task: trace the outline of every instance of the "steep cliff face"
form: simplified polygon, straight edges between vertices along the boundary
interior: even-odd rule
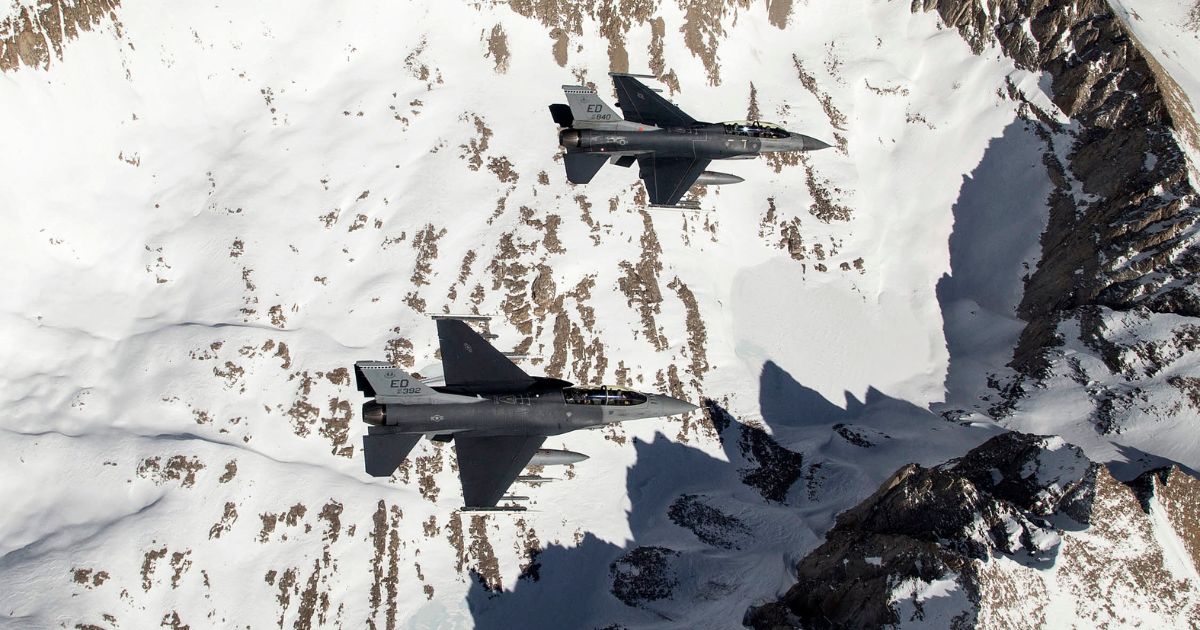
[[[746,620],[756,627],[801,625],[810,628],[871,628],[892,625],[964,628],[1055,627],[1082,621],[1098,628],[1145,624],[1149,627],[1186,627],[1200,622],[1200,580],[1195,569],[1199,481],[1176,468],[1152,471],[1127,484],[1116,481],[1104,467],[1088,460],[1080,449],[1057,438],[1011,433],[993,438],[961,458],[933,468],[904,467],[867,500],[840,515],[826,542],[797,565],[797,582],[778,603],[751,609]]]
[[[1154,468],[1161,462],[1125,444],[1196,467],[1200,456],[1184,438],[1200,412],[1192,320],[1186,305],[1187,184],[1170,143],[1186,148],[1170,89],[1122,25],[1070,5],[921,4],[827,0],[515,0],[509,3],[361,2],[330,8],[317,0],[211,3],[8,0],[0,11],[0,173],[0,264],[17,280],[0,293],[0,481],[7,514],[0,522],[1,627],[207,625],[389,627],[430,623],[510,627],[737,625],[746,606],[789,589],[796,558],[819,545],[837,513],[853,507],[909,462],[931,468],[999,433],[990,412],[1013,426],[1054,420],[1089,432],[1101,459]],[[364,476],[351,361],[378,357],[434,376],[438,355],[427,312],[490,313],[497,346],[531,356],[521,367],[581,383],[606,382],[708,401],[706,413],[572,433],[551,443],[592,455],[553,483],[520,489],[534,508],[524,514],[460,514],[455,448],[425,441],[390,480]],[[606,70],[652,71],[682,108],[702,119],[763,117],[837,145],[805,158],[720,163],[746,182],[698,193],[705,215],[652,211],[634,171],[608,166],[587,187],[567,183],[546,103],[561,100],[561,83],[592,83],[609,98]],[[935,527],[966,542],[942,549],[920,537],[921,515],[909,512],[903,532],[930,562],[963,569],[987,601],[1004,593],[968,571],[982,553],[1050,554],[1048,517],[1005,494],[979,522],[954,501],[993,502],[975,480],[932,469],[905,468],[941,512]],[[944,572],[897,587],[871,585],[877,618],[954,599],[954,614],[983,615]],[[994,317],[952,339],[954,316],[973,317],[983,302]],[[939,288],[949,270],[963,299],[948,305]],[[931,413],[953,391],[964,413]],[[1014,380],[1003,370],[1026,327]],[[1134,253],[1095,255],[1091,238]],[[977,253],[975,270],[955,266],[963,250]],[[1016,543],[989,528],[1014,522]]]
[[[1020,375],[1005,386],[1005,402],[991,409],[1000,416],[1011,413],[1027,390],[1071,369],[1062,348],[1069,334],[1102,360],[1105,370],[1082,377],[1082,381],[1119,381],[1116,394],[1088,394],[1095,407],[1095,423],[1108,433],[1126,425],[1136,405],[1114,403],[1114,399],[1146,398],[1153,389],[1169,390],[1164,379],[1149,381],[1120,353],[1130,328],[1111,324],[1125,312],[1173,331],[1158,336],[1185,334],[1200,313],[1198,219],[1200,215],[1194,166],[1187,153],[1200,148],[1200,134],[1189,98],[1104,0],[978,3],[978,1],[914,1],[913,10],[936,11],[947,24],[956,28],[977,53],[997,48],[1019,67],[1045,73],[1055,112],[1028,105],[1050,147],[1044,159],[1055,185],[1049,201],[1049,221],[1042,238],[1042,255],[1036,270],[1028,277],[1018,312],[1027,323],[1012,357]],[[1158,361],[1152,371],[1163,372],[1172,361]],[[1153,413],[1166,410],[1144,406],[1142,410]]]

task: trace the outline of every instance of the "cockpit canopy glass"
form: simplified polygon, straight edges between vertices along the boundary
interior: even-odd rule
[[[593,388],[582,388],[574,387],[562,389],[567,404],[630,406],[647,402],[647,397],[642,393],[626,389],[615,387],[602,386]]]
[[[760,121],[732,121],[723,123],[724,129],[727,134],[740,135],[762,138],[786,138],[790,135],[786,130],[779,126],[772,123]]]

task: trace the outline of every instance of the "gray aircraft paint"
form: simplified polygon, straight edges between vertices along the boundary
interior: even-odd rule
[[[636,155],[652,153],[659,157],[705,157],[711,159],[730,159],[756,157],[765,153],[815,150],[828,147],[826,143],[801,134],[792,134],[785,138],[759,138],[727,133],[725,124],[707,124],[698,127],[637,130],[613,130],[567,129],[560,133],[560,142],[569,152],[573,149],[588,153],[605,153],[609,155]]]
[[[432,386],[385,362],[359,360],[354,367],[357,388],[369,398],[362,406],[362,416],[369,429],[363,438],[365,470],[372,476],[391,476],[423,436],[440,441],[454,441],[466,507],[483,509],[493,508],[531,460],[546,465],[567,464],[587,459],[582,453],[539,448],[546,437],[629,420],[687,413],[698,407],[672,397],[617,388],[576,388],[563,380],[527,375],[463,321],[441,318],[437,322],[446,385]]]
[[[565,165],[569,182],[587,184],[609,159],[621,166],[631,166],[636,159],[652,205],[675,205],[692,185],[720,185],[741,182],[742,178],[730,174],[704,170],[710,161],[716,159],[750,159],[766,153],[820,150],[831,146],[822,141],[772,125],[748,121],[744,123],[709,123],[697,121],[636,79],[636,75],[610,73],[621,100],[617,103],[626,116],[620,117],[589,88],[575,85],[562,85],[569,104],[551,106],[551,114],[560,126],[559,143],[566,150]]]
[[[632,420],[683,413],[695,407],[669,397],[646,394],[648,402],[626,406],[592,405],[567,403],[561,390],[553,392],[482,397],[468,402],[449,402],[433,404],[380,404],[372,400],[363,404],[363,419],[370,424],[403,428],[405,432],[418,433],[454,434],[469,431],[476,435],[557,435],[575,430]]]

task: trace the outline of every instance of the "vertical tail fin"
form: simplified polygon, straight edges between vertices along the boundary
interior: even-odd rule
[[[375,361],[357,361],[355,365],[356,384],[359,391],[383,404],[411,404],[424,402],[438,396],[438,392],[414,377],[387,362]]]
[[[585,128],[594,123],[613,123],[623,121],[622,117],[597,96],[596,91],[585,86],[563,85],[563,89],[568,102],[573,119],[573,126]]]

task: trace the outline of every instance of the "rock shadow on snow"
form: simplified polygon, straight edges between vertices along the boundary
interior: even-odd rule
[[[990,141],[979,164],[964,179],[952,210],[954,221],[949,241],[950,273],[940,279],[935,290],[941,309],[949,362],[945,383],[947,413],[956,413],[998,404],[996,376],[1005,374],[1026,323],[1017,316],[1028,276],[1033,273],[1040,258],[1042,234],[1047,224],[1049,196],[1054,188],[1043,161],[1047,146],[1031,123],[1017,117]]]
[[[762,423],[741,420],[710,399],[704,401],[705,413],[717,431],[724,460],[659,433],[649,442],[633,439],[637,460],[626,472],[630,540],[617,545],[586,532],[577,545],[550,544],[530,560],[537,567],[501,590],[488,590],[480,580],[472,580],[466,601],[477,628],[538,628],[676,625],[700,618],[715,620],[734,610],[728,621],[735,626],[745,605],[776,596],[794,582],[791,571],[802,554],[818,546],[835,513],[860,501],[904,463],[957,456],[996,432],[964,429],[912,404],[869,389],[862,402],[848,394],[845,410],[799,383],[773,362],[765,363],[760,378]],[[912,431],[968,431],[972,436],[966,447],[954,440],[935,455],[927,443],[915,456],[877,427],[890,422]],[[857,468],[852,482],[829,477],[828,467],[855,460],[872,459],[876,464]],[[826,469],[812,463],[808,449],[820,450]],[[822,482],[834,484],[831,494],[818,491]],[[745,575],[755,575],[757,582],[747,583]],[[856,438],[872,445],[854,444]]]
[[[505,590],[488,591],[479,580],[473,580],[467,598],[476,628],[536,628],[601,627],[607,625],[668,623],[674,619],[670,602],[662,608],[656,604],[669,599],[682,580],[705,579],[699,574],[682,575],[676,566],[689,563],[679,555],[716,548],[671,522],[671,507],[683,494],[706,498],[715,491],[726,495],[735,464],[714,458],[700,449],[673,442],[659,432],[651,442],[633,439],[638,460],[627,472],[627,491],[632,507],[626,512],[632,540],[622,545],[602,540],[588,532],[577,545],[550,544],[533,559],[537,566],[536,579],[523,576]],[[689,590],[695,585],[683,584]]]

